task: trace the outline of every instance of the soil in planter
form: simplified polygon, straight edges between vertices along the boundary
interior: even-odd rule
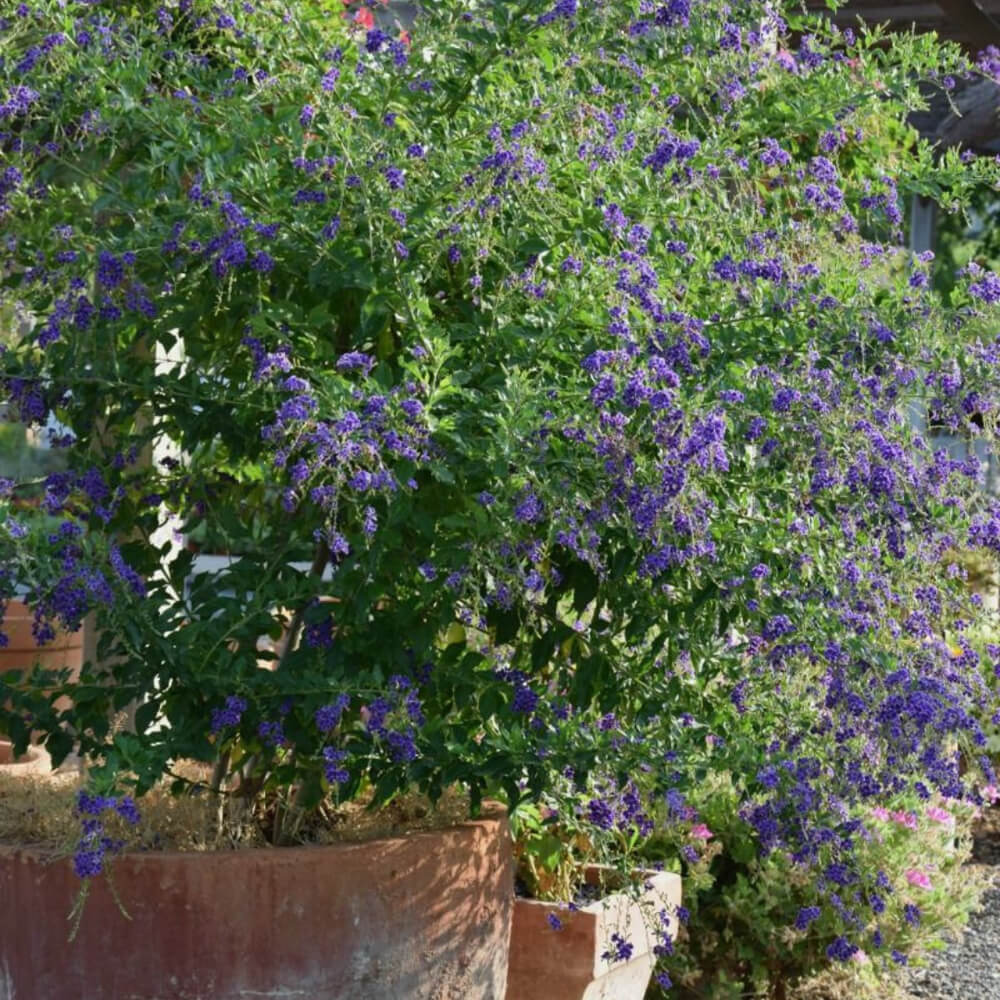
[[[623,888],[623,880],[618,872],[612,872],[606,877],[602,876],[599,881],[580,881],[574,886],[570,904],[572,908],[581,909],[608,896],[621,892]],[[514,884],[515,898],[532,899],[542,902],[550,902],[555,906],[566,905],[566,900],[540,897],[533,894],[527,880],[516,874]]]
[[[469,798],[457,791],[446,792],[435,806],[418,794],[401,796],[373,811],[365,799],[341,805],[330,803],[300,832],[297,843],[319,845],[373,840],[454,826],[469,818]],[[73,814],[75,799],[82,782],[77,774],[59,774],[36,776],[0,774],[0,844],[30,845],[58,850],[72,849],[80,833],[79,821]],[[216,807],[208,794],[174,796],[165,787],[154,789],[139,801],[141,820],[137,827],[113,832],[127,838],[128,850],[165,850],[198,851],[251,849],[266,846],[266,840],[256,826],[225,830],[222,838],[215,837]],[[193,780],[199,776],[196,765],[176,769]]]
[[[574,888],[572,904],[577,907],[582,907],[598,901],[608,894],[616,890],[609,886],[605,887],[584,882],[579,884]],[[526,882],[518,876],[515,880],[515,897],[529,899],[535,898]],[[564,899],[552,902],[565,903]]]

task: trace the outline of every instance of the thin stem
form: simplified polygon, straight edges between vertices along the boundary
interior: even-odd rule
[[[480,62],[469,75],[465,84],[459,92],[444,108],[443,114],[446,119],[451,118],[470,94],[476,82],[496,58],[510,46],[509,31],[500,38],[500,44],[496,45]],[[525,0],[510,18],[513,25],[535,4],[536,0]]]
[[[277,670],[282,670],[285,666],[289,656],[297,644],[299,634],[301,630],[307,605],[300,605],[294,615],[286,637],[286,644],[279,659]],[[309,574],[320,579],[329,561],[330,554],[329,547],[324,540],[317,544],[316,553]]]

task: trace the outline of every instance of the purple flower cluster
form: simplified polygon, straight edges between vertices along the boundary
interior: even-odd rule
[[[124,820],[129,826],[137,826],[141,817],[134,800],[130,795],[119,796],[93,795],[82,789],[77,796],[75,813],[81,823],[81,833],[73,855],[74,872],[81,878],[92,878],[104,873],[108,857],[119,853],[125,846],[124,840],[110,836],[107,830],[105,817],[110,814]]]
[[[916,187],[901,154],[898,176],[857,177],[869,117],[893,91],[827,115],[826,85],[844,67],[850,34],[803,36],[793,53],[771,8],[662,0],[623,5],[554,0],[509,29],[545,35],[545,47],[496,47],[465,103],[461,77],[438,89],[410,65],[407,45],[365,6],[345,51],[314,53],[299,77],[268,0],[209,11],[195,23],[198,49],[177,26],[195,11],[185,0],[126,20],[92,9],[72,29],[17,31],[0,72],[0,210],[10,262],[3,302],[31,331],[4,362],[3,400],[21,421],[39,428],[64,411],[85,420],[92,393],[106,389],[115,430],[141,448],[138,415],[252,468],[293,542],[316,546],[337,611],[325,614],[315,596],[278,680],[262,670],[233,678],[223,706],[205,706],[215,747],[239,738],[274,752],[294,741],[298,765],[338,787],[376,775],[502,774],[534,791],[571,766],[578,822],[612,841],[645,837],[658,814],[687,838],[677,849],[686,866],[726,847],[693,834],[694,810],[680,789],[699,768],[734,774],[735,817],[755,845],[811,875],[793,928],[826,932],[830,960],[853,958],[871,918],[893,905],[885,877],[859,862],[869,804],[900,794],[976,797],[964,767],[986,749],[992,664],[968,635],[978,611],[943,567],[965,546],[1000,554],[1000,505],[976,495],[1000,399],[1000,345],[981,332],[986,308],[1000,302],[1000,276],[967,268],[969,307],[937,316],[928,259],[915,268],[899,246],[899,189]],[[98,473],[91,439],[76,450],[74,471],[47,476],[42,508],[58,520],[45,544],[49,576],[32,595],[40,641],[116,599],[159,601],[164,587],[133,569],[131,543],[91,557],[90,536],[134,515],[121,483],[143,479],[142,528],[160,502],[183,510],[206,466],[143,472],[129,459]],[[97,164],[120,145],[121,107],[83,110],[114,64],[159,69],[128,97],[155,161],[137,151],[135,169],[157,192],[130,220],[81,201],[53,166],[80,153]],[[150,342],[176,326],[189,341],[192,363],[143,396],[130,383],[141,360],[103,346]],[[257,123],[232,148],[257,151],[172,170],[155,159],[182,133],[211,148],[220,122]],[[78,871],[95,875],[110,850],[101,819],[121,802],[85,799]],[[966,458],[934,446],[908,417],[923,402],[935,426],[974,440]],[[791,136],[762,130],[789,84],[806,112]],[[498,101],[495,82],[522,57],[544,85]],[[470,11],[455,19],[468,47],[499,29]],[[452,644],[432,685],[416,688],[417,664],[440,651],[442,635]],[[859,56],[850,87],[863,96],[874,70]],[[316,682],[281,708],[300,667]],[[632,946],[618,937],[605,958],[628,961]],[[996,77],[998,53],[985,53],[979,69]],[[120,202],[120,175],[97,204]],[[3,535],[21,542],[19,519]]]
[[[212,733],[218,733],[227,728],[234,728],[240,725],[242,717],[248,706],[246,699],[238,696],[228,696],[225,703],[224,707],[212,709],[211,729]]]
[[[305,499],[327,515],[324,532],[332,557],[337,561],[351,552],[353,546],[345,534],[344,513],[353,504],[362,538],[369,538],[377,528],[377,514],[370,501],[379,496],[389,500],[403,485],[397,479],[392,467],[402,459],[417,464],[429,460],[428,435],[423,419],[422,386],[409,381],[386,394],[374,385],[369,392],[355,387],[350,394],[350,403],[330,413],[323,410],[309,382],[300,376],[287,376],[292,364],[286,348],[268,352],[257,338],[247,337],[243,341],[253,355],[256,380],[273,384],[285,397],[276,410],[276,421],[263,429],[263,437],[272,451],[275,468],[289,472],[291,484],[285,495],[286,509],[292,510]],[[376,363],[371,356],[354,350],[340,355],[335,366],[348,379],[354,372],[366,379]]]

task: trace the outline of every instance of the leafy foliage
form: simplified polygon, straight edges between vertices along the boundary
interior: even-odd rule
[[[972,270],[944,303],[902,243],[902,199],[914,192],[955,200],[997,177],[994,163],[930,153],[903,123],[927,81],[971,69],[929,37],[856,36],[751,2],[438,2],[422,12],[409,37],[330,14],[329,5],[165,3],[159,8],[42,0],[3,18],[0,45],[4,311],[19,325],[0,361],[8,404],[25,424],[62,423],[71,472],[46,477],[43,511],[62,520],[41,546],[25,542],[25,516],[10,512],[0,529],[0,594],[26,589],[41,631],[95,614],[102,636],[98,655],[68,692],[43,675],[4,686],[2,725],[20,745],[40,730],[57,759],[75,744],[93,765],[100,819],[122,783],[144,793],[185,758],[213,767],[212,789],[279,843],[291,839],[330,796],[387,799],[413,784],[435,797],[449,785],[559,811],[559,822],[620,857],[653,835],[682,849],[663,859],[691,874],[705,858],[687,839],[711,817],[741,831],[714,854],[705,892],[725,891],[725,907],[764,884],[725,875],[757,864],[788,875],[823,918],[774,968],[752,956],[736,971],[749,988],[778,968],[783,977],[866,950],[883,964],[910,938],[872,904],[881,886],[869,809],[913,797],[981,800],[993,772],[982,750],[1000,649],[973,647],[965,633],[989,613],[965,591],[953,550],[1000,550],[1000,509],[980,492],[981,465],[936,451],[912,415],[930,409],[937,424],[993,444],[1000,355],[994,324],[1000,277]],[[216,576],[193,573],[193,555],[169,542],[170,526],[223,539],[233,558]],[[131,705],[136,725],[116,730],[110,720]]]

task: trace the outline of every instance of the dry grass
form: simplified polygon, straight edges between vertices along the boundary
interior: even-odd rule
[[[0,772],[0,844],[16,843],[38,845],[48,847],[61,847],[72,841],[78,826],[72,815],[72,802],[80,780],[75,776],[58,776],[45,780],[30,777],[12,776]]]
[[[789,1000],[913,1000],[912,995],[906,990],[903,972],[896,973],[890,977],[875,978],[856,967],[847,966],[828,970],[799,984],[789,991]]]
[[[206,793],[171,795],[167,787],[153,789],[139,801],[141,821],[138,827],[125,830],[122,824],[115,824],[115,835],[128,834],[128,849],[196,851],[247,849],[267,844],[259,824],[251,820],[237,828],[228,823],[219,831],[217,803]],[[356,842],[443,828],[462,822],[470,815],[468,797],[456,791],[449,791],[434,805],[418,794],[400,796],[379,809],[369,809],[370,797],[342,805],[328,803],[299,827],[295,843],[324,844]],[[0,772],[0,844],[29,845],[57,851],[71,850],[79,835],[79,822],[73,813],[75,797],[82,781],[79,775],[19,776]],[[194,779],[202,776],[188,766],[185,776]]]

